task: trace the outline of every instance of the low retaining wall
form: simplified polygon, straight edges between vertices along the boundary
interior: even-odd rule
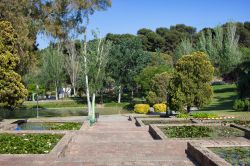
[[[234,124],[230,124],[231,127],[234,127],[244,131],[245,133],[245,137],[249,139],[250,139],[250,128],[245,127],[240,125]]]
[[[163,133],[159,127],[177,126],[221,126],[221,124],[207,124],[199,123],[196,123],[192,124],[150,124],[149,127],[149,132],[154,139],[163,139],[180,140],[197,140],[206,139],[204,138],[197,139],[187,138],[169,138]],[[235,127],[238,125],[235,125],[231,124],[230,127],[234,127],[244,131],[245,133],[245,137],[249,139],[250,133],[248,128],[244,128],[241,126]]]
[[[179,122],[189,120],[194,123],[198,123],[198,122],[192,119],[180,118],[135,118],[136,123],[135,121],[136,126],[144,127],[149,125],[146,125],[142,122],[145,121],[151,121],[149,120],[155,121],[159,121],[157,120],[162,121],[181,121]],[[161,123],[160,125],[162,125]]]

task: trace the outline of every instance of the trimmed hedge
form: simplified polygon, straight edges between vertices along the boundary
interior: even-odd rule
[[[145,114],[149,113],[150,110],[150,106],[147,104],[137,104],[134,106],[134,110],[136,113]]]
[[[166,108],[167,108],[166,104],[155,104],[153,105],[154,111],[155,112],[166,112]]]
[[[198,112],[197,113],[193,113],[192,116],[194,118],[215,118],[220,117],[216,114],[210,113],[206,113]]]

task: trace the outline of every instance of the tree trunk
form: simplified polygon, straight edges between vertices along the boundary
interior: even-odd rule
[[[57,86],[56,84],[55,89],[56,100],[58,100],[58,91]]]
[[[172,112],[168,113],[168,95],[166,93],[166,116],[168,116],[168,114],[172,114],[170,113]]]
[[[93,93],[92,98],[92,122],[95,122],[96,121],[95,116],[95,93]]]
[[[76,89],[74,85],[73,87],[73,95],[75,98],[76,94]]]
[[[191,109],[191,107],[189,106],[187,106],[187,113],[190,113]]]
[[[132,101],[133,101],[134,95],[134,91],[132,87],[131,96]]]
[[[91,116],[92,112],[91,105],[90,97],[89,88],[88,79],[88,75],[85,75],[86,88],[86,92],[88,107],[88,116]]]
[[[100,97],[100,104],[103,104],[103,90],[99,91],[101,92]]]
[[[32,101],[35,101],[35,93],[32,93]]]
[[[118,88],[118,103],[122,102],[121,101],[121,84]]]

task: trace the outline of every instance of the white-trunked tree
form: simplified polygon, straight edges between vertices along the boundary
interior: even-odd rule
[[[96,122],[95,111],[96,94],[97,94],[103,84],[103,79],[105,75],[105,71],[106,65],[109,60],[109,52],[111,47],[111,43],[102,38],[97,38],[97,33],[93,31],[94,40],[87,42],[86,35],[86,31],[85,31],[83,44],[81,47],[81,71],[83,72],[82,76],[84,77],[85,85],[85,90],[87,98],[88,108],[88,112],[89,124],[91,125]]]
[[[80,61],[80,57],[79,54],[78,54],[76,49],[76,45],[75,41],[67,41],[66,46],[65,44],[67,51],[67,56],[65,56],[65,68],[68,73],[72,87],[73,91],[73,95],[75,98],[76,94],[76,83],[79,76],[80,64],[79,59]]]

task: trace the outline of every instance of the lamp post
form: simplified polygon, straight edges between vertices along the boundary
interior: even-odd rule
[[[36,108],[37,114],[37,118],[39,118],[38,105],[38,93],[39,87],[40,86],[36,85],[36,89],[37,97],[37,110]]]

